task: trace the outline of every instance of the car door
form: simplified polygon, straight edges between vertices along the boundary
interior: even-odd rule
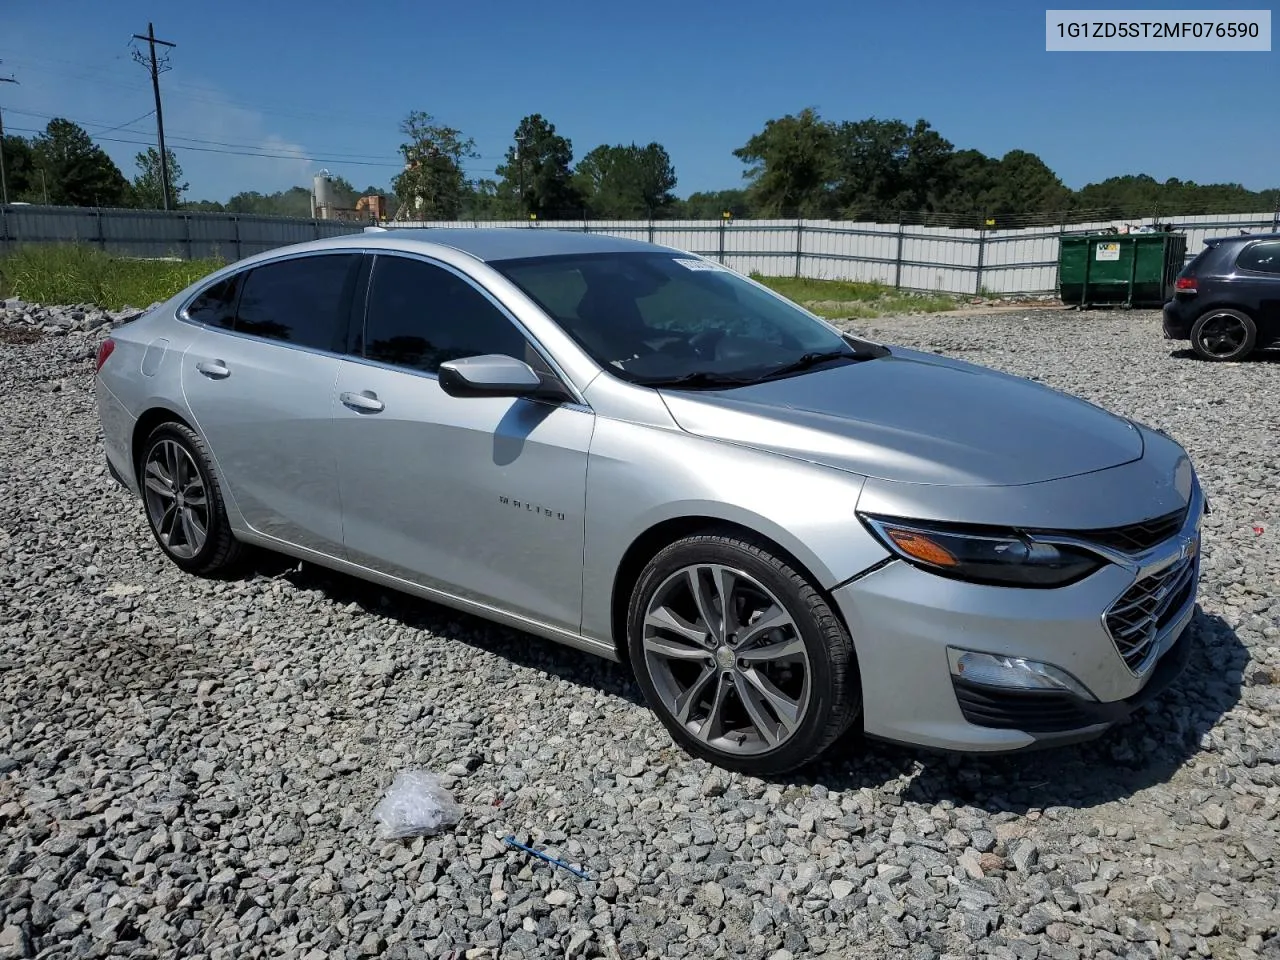
[[[1255,309],[1258,332],[1258,345],[1263,346],[1280,341],[1280,240],[1264,240],[1247,245],[1238,256],[1236,265],[1239,279],[1245,282],[1252,293],[1250,306]]]
[[[595,416],[583,405],[527,398],[449,396],[441,389],[436,372],[445,360],[492,353],[514,356],[551,375],[552,368],[498,303],[455,269],[425,259],[379,253],[372,264],[363,326],[339,372],[334,420],[345,542],[349,560],[390,575],[475,601],[486,602],[554,626],[575,630],[580,626],[587,453]]]
[[[296,256],[249,268],[202,294],[187,308],[186,317],[202,327],[183,356],[182,382],[186,401],[218,467],[225,491],[246,522],[255,532],[332,556],[342,556],[341,515],[337,471],[331,437],[333,400],[361,256],[353,252]]]

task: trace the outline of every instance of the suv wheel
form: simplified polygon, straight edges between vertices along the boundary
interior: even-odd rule
[[[1196,353],[1204,359],[1219,361],[1238,361],[1247,356],[1254,348],[1258,332],[1254,321],[1245,313],[1232,309],[1215,309],[1206,312],[1194,322],[1190,333],[1191,344]]]
[[[632,665],[647,700],[676,741],[694,755],[725,768],[759,776],[783,774],[812,762],[856,720],[861,703],[860,686],[851,638],[824,598],[805,577],[765,546],[732,534],[690,536],[663,549],[644,569],[633,593],[628,614],[628,639]]]

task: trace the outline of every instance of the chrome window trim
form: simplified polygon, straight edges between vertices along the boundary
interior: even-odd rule
[[[429,256],[415,252],[361,246],[357,248],[339,247],[302,251],[293,251],[240,266],[227,268],[213,275],[181,303],[174,315],[179,321],[201,329],[254,342],[372,365],[383,369],[439,380],[434,373],[355,356],[351,353],[326,350],[227,329],[192,319],[187,312],[193,302],[214,286],[228,279],[261,267],[308,257],[340,255],[361,255],[370,257],[369,282],[365,285],[364,302],[359,309],[360,323],[365,323],[377,256],[393,256],[417,261],[447,270],[460,278],[496,307],[544,360],[565,389],[572,395],[573,401],[559,406],[594,412],[582,393],[565,373],[562,367],[546,349],[501,301],[469,275],[450,264]]]

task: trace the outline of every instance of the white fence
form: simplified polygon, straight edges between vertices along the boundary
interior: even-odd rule
[[[1048,228],[978,230],[822,220],[598,221],[431,222],[387,223],[387,227],[433,227],[464,228],[496,226],[580,231],[641,239],[712,257],[739,271],[812,278],[877,281],[903,289],[970,294],[1056,293],[1059,238],[1065,234],[1092,232],[1114,226],[1111,222],[1077,223]],[[362,223],[226,214],[14,205],[0,207],[0,253],[24,243],[84,242],[119,256],[196,258],[218,256],[228,261],[292,243],[363,230]],[[1276,230],[1278,213],[1161,218],[1188,236],[1187,257],[1195,256],[1207,236]]]
[[[526,221],[439,221],[386,224],[390,227],[465,228],[495,226],[582,231],[645,240],[711,257],[741,272],[825,279],[876,281],[903,289],[968,294],[1039,294],[1056,292],[1060,237],[1064,235],[1092,232],[1116,226],[1111,221],[1011,230],[980,230],[815,220],[651,221],[597,221]],[[1187,258],[1199,252],[1205,239],[1216,235],[1276,230],[1276,213],[1161,218],[1162,222],[1187,235]]]

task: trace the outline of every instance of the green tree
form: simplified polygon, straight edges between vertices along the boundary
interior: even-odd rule
[[[932,211],[947,191],[946,177],[953,146],[921,119],[909,127],[904,121],[869,118],[861,121],[841,123],[835,128],[832,167],[832,193],[834,210],[841,216],[857,219],[899,217],[905,212],[914,213]]]
[[[498,183],[491,179],[480,179],[470,184],[461,215],[463,219],[486,220],[506,219],[515,215],[513,199],[502,195]]]
[[[500,197],[513,199],[520,216],[535,215],[543,219],[576,216],[582,211],[581,198],[575,188],[571,168],[573,157],[571,141],[557,133],[554,126],[538,113],[522,118],[515,132],[515,143],[507,150],[505,162],[496,168],[495,173],[500,179],[497,190]]]
[[[642,147],[637,145],[602,145],[589,152],[578,164],[575,174],[576,187],[593,217],[618,218],[665,217],[673,209],[675,198],[672,192],[676,183],[676,175],[667,152],[662,145],[652,142]]]
[[[993,182],[984,195],[984,214],[997,218],[997,225],[1001,219],[1018,215],[1060,215],[1071,205],[1072,193],[1059,178],[1037,155],[1021,150],[1011,150],[998,161]]]
[[[795,216],[816,217],[827,216],[830,208],[829,182],[832,170],[834,137],[831,125],[822,120],[814,108],[806,108],[798,114],[767,121],[763,130],[752,137],[741,147],[733,151],[735,157],[751,165],[744,175],[750,182],[748,194],[756,215],[763,217]]]
[[[755,215],[748,201],[747,191],[742,189],[725,190],[706,192],[695,192],[683,201],[679,201],[673,215],[689,219],[721,219],[726,212],[739,219]]]
[[[50,202],[58,205],[81,206],[125,206],[130,199],[130,185],[116,165],[102,149],[95,145],[85,130],[69,120],[58,118],[48,122],[44,133],[37,136],[32,145],[36,166],[44,171],[47,181]]]
[[[401,125],[401,132],[409,139],[399,147],[405,161],[405,169],[393,179],[393,189],[402,203],[407,205],[412,216],[430,220],[451,220],[458,217],[468,192],[468,183],[462,166],[465,160],[476,156],[473,139],[463,137],[460,130],[436,123],[432,116],[422,111],[412,111]]]
[[[135,161],[139,171],[132,183],[134,201],[137,206],[146,209],[163,209],[162,177],[158,149],[149,146],[146,151],[137,153]],[[169,192],[170,208],[175,209],[182,205],[182,195],[188,188],[189,184],[180,181],[182,177],[182,170],[173,151],[166,148],[167,169],[169,182]]]
[[[10,201],[38,202],[40,198],[40,177],[31,143],[19,136],[4,135],[0,147],[3,151],[3,159],[7,192]]]

